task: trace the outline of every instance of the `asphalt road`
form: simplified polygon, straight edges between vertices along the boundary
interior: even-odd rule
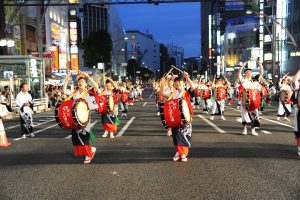
[[[106,139],[100,138],[103,132],[98,115],[92,114],[92,122],[98,121],[93,128],[96,138],[94,145],[97,149],[96,155],[91,165],[82,165],[83,157],[74,157],[70,136],[70,131],[62,129],[55,124],[54,112],[41,113],[34,116],[36,138],[20,139],[19,119],[4,121],[8,138],[12,142],[12,146],[5,148],[0,148],[0,199],[118,199],[231,199],[250,199],[300,199],[300,158],[297,154],[292,126],[292,117],[290,122],[276,120],[276,107],[269,108],[264,112],[261,129],[257,131],[259,136],[241,135],[242,131],[239,112],[233,108],[226,107],[226,122],[216,117],[214,121],[209,120],[210,116],[197,111],[193,118],[193,132],[192,145],[188,162],[172,162],[175,152],[171,137],[166,137],[166,131],[162,126],[159,118],[156,114],[154,96],[147,95],[142,102],[137,102],[131,107],[128,118],[120,118],[121,125],[119,129],[123,135],[114,139]]]

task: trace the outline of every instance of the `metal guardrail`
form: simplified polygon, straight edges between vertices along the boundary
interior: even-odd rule
[[[48,102],[48,99],[46,98],[42,98],[40,99],[33,99],[33,106],[35,107],[39,106],[43,106],[43,105],[47,106]],[[11,105],[13,110],[16,110],[18,107],[16,103],[16,101],[12,101]]]

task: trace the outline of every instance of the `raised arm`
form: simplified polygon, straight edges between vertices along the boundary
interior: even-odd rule
[[[242,81],[242,72],[244,68],[247,64],[247,62],[244,62],[241,66],[241,68],[239,70],[237,75],[238,75],[239,82],[240,81]]]
[[[168,98],[168,97],[165,92],[165,80],[166,79],[162,78],[159,84],[159,89],[160,87],[159,94],[159,95],[163,97]]]
[[[71,73],[68,73],[66,76],[63,87],[63,93],[66,94],[67,94],[67,86],[70,80]]]
[[[260,69],[259,77],[258,81],[260,82],[260,81],[262,77],[264,72],[263,69],[262,63],[259,61],[257,63]]]
[[[191,91],[192,93],[195,89],[195,86],[193,82],[190,78],[188,73],[186,72],[184,72],[184,77],[185,77],[187,81],[190,86]]]

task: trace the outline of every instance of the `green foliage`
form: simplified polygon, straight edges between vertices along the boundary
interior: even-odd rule
[[[84,50],[83,58],[85,63],[86,67],[90,67],[97,66],[97,63],[101,63],[99,62],[105,63],[106,69],[110,68],[111,55],[112,47],[112,42],[111,37],[109,33],[103,30],[100,30],[95,32],[91,32],[88,37],[84,38],[80,45],[80,48]]]

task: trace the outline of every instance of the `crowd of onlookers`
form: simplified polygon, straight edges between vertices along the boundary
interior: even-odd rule
[[[10,90],[9,86],[4,86],[4,88],[2,91],[0,88],[0,104],[4,105],[6,106],[8,111],[11,112],[12,112],[12,109],[11,104],[14,99],[14,95],[12,91]]]

